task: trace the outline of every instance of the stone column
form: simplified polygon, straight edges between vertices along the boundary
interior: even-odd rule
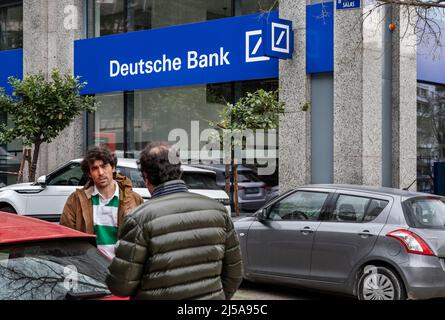
[[[293,60],[280,60],[279,77],[280,98],[286,105],[285,114],[280,117],[279,134],[279,178],[280,194],[294,187],[310,183],[311,172],[310,161],[310,143],[311,139],[310,130],[310,111],[302,111],[303,105],[310,100],[310,79],[306,72],[306,1],[281,0],[280,3],[280,18],[287,19],[293,21],[295,50]]]
[[[58,68],[62,73],[74,71],[74,40],[84,38],[85,29],[84,20],[84,0],[23,0],[24,36],[23,42],[24,56],[24,74],[33,74],[41,72],[48,78],[53,68]],[[73,123],[60,134],[52,143],[42,145],[36,177],[46,174],[57,166],[71,159],[81,157],[83,149],[82,144],[83,139],[82,122],[82,116],[79,116]],[[69,28],[66,28],[68,20],[73,14],[77,14],[77,23],[68,23]]]
[[[375,10],[362,24],[362,18],[367,11],[367,7],[362,9],[344,10],[334,10],[334,183],[343,183],[377,185],[381,185],[382,179],[382,66],[383,61],[381,24],[382,16],[382,10]]]
[[[393,88],[392,97],[393,101],[392,106],[392,123],[393,165],[392,169],[393,173],[393,187],[398,188],[406,188],[416,180],[417,128],[416,98],[417,82],[416,43],[416,37],[413,28],[409,23],[408,16],[414,17],[414,13],[409,14],[408,10],[414,10],[395,6],[393,9],[393,21],[396,25],[396,29],[393,33]],[[416,182],[409,190],[416,190]]]

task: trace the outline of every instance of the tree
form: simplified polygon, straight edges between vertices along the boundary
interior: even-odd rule
[[[405,9],[405,13],[408,19],[408,23],[406,24],[406,28],[413,27],[416,33],[418,44],[424,41],[433,43],[432,52],[443,45],[441,42],[441,28],[438,20],[445,18],[445,0],[363,0],[362,2],[367,8],[366,12],[364,12],[361,18],[361,23],[375,11],[380,8],[386,6],[398,6]],[[262,10],[265,12],[269,12],[276,9],[279,6],[280,0],[275,0],[269,8]],[[333,2],[331,0],[321,0],[321,3]],[[323,17],[328,12],[323,9],[321,16]]]
[[[236,215],[239,215],[238,198],[238,192],[237,157],[233,157],[234,147],[243,143],[242,139],[243,135],[242,132],[248,130],[254,131],[258,129],[274,129],[278,128],[279,122],[279,116],[284,113],[284,102],[279,102],[278,95],[278,90],[274,91],[267,91],[260,89],[253,93],[249,93],[244,97],[238,100],[235,104],[227,103],[220,113],[220,122],[212,125],[222,131],[219,137],[222,144],[230,144],[229,148],[223,148],[226,167],[226,191],[230,196],[230,177],[229,173],[232,172],[234,180],[234,193],[233,198]],[[229,169],[233,160],[233,170]],[[237,136],[241,137],[240,141]],[[240,133],[239,135],[233,133]]]
[[[61,131],[70,125],[74,118],[84,112],[93,112],[97,106],[96,97],[80,95],[80,90],[87,84],[79,82],[79,77],[75,77],[69,74],[61,75],[58,70],[54,69],[51,75],[51,80],[47,81],[42,74],[32,75],[26,75],[23,80],[12,77],[8,79],[13,88],[12,96],[6,95],[4,89],[0,87],[0,112],[7,113],[13,128],[8,128],[6,124],[0,124],[0,143],[9,143],[13,140],[18,139],[23,143],[25,149],[34,147],[33,153],[30,157],[29,181],[34,181],[41,143],[50,142],[59,135]]]

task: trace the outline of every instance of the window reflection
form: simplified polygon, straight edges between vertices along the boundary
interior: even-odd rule
[[[165,0],[161,1],[147,0],[96,0],[95,5],[95,36],[101,36],[129,32],[176,25],[203,21],[228,17],[233,15],[233,8],[231,0]]]
[[[426,192],[433,193],[434,189],[432,175],[434,162],[445,161],[445,86],[441,86],[423,83],[418,83],[417,96],[417,190],[421,192]]]
[[[105,284],[106,273],[109,262],[98,252],[97,248],[86,242],[77,240],[69,241],[60,240],[55,243],[51,242],[0,248],[0,300],[56,300],[65,299],[69,291],[75,294],[99,292],[109,292]],[[74,282],[67,283],[67,279]]]
[[[7,50],[11,49],[22,48],[23,44],[23,7],[21,4],[19,5],[0,7],[0,50]]]

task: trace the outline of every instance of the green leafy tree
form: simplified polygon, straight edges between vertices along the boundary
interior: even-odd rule
[[[68,74],[62,76],[58,70],[54,69],[48,82],[42,74],[32,75],[26,75],[23,80],[12,77],[8,79],[13,88],[12,96],[5,94],[4,88],[0,88],[0,111],[8,114],[13,127],[9,128],[4,124],[0,124],[0,143],[9,143],[13,140],[18,139],[22,142],[25,148],[35,147],[30,161],[29,181],[34,181],[41,143],[48,143],[55,139],[74,119],[84,111],[89,112],[95,111],[97,104],[95,97],[81,95],[80,90],[85,86],[87,82],[80,82],[79,78]]]
[[[260,89],[252,93],[248,93],[245,97],[239,99],[235,104],[227,103],[219,115],[220,122],[210,124],[224,132],[219,137],[222,144],[227,143],[229,138],[230,148],[223,148],[226,152],[224,155],[226,167],[226,192],[230,195],[230,168],[232,160],[233,162],[233,168],[232,172],[234,180],[234,193],[233,198],[236,215],[239,215],[238,198],[238,188],[237,159],[232,159],[232,155],[235,145],[241,145],[244,141],[237,141],[234,132],[246,130],[251,130],[254,132],[258,129],[268,130],[269,129],[278,129],[280,114],[283,114],[285,109],[284,103],[279,101],[278,94],[278,90],[274,91],[267,91]],[[231,159],[230,163],[227,159]]]

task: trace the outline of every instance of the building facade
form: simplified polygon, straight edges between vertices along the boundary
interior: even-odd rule
[[[281,18],[292,21],[294,36],[293,59],[280,60],[272,76],[236,77],[219,82],[215,80],[160,86],[129,86],[87,93],[96,95],[101,104],[94,114],[81,116],[52,143],[42,147],[38,174],[45,174],[66,161],[83,155],[88,146],[106,143],[122,157],[136,157],[148,141],[167,140],[172,130],[181,128],[192,137],[193,124],[199,127],[198,135],[211,127],[210,122],[218,120],[218,114],[227,102],[234,102],[256,89],[279,90],[281,99],[286,105],[286,111],[280,120],[278,143],[278,168],[276,174],[281,193],[292,187],[309,183],[346,183],[391,186],[401,188],[411,185],[420,176],[424,176],[425,166],[420,159],[433,148],[426,141],[419,122],[419,106],[416,110],[417,68],[416,38],[405,13],[398,7],[373,11],[362,25],[360,18],[371,8],[363,3],[358,9],[338,10],[334,2],[282,0],[278,2],[273,0],[60,0],[25,0],[21,1],[3,1],[0,10],[0,50],[22,49],[24,74],[41,72],[47,76],[55,66],[65,72],[78,70],[79,52],[76,45],[78,39],[101,40],[103,50],[115,39],[126,41],[140,31],[154,32],[198,22],[206,23],[255,14],[262,17],[277,9]],[[0,171],[11,172],[21,156],[19,142],[3,146],[6,156],[7,170],[0,166]],[[13,175],[0,172],[0,179],[9,185],[14,179]],[[170,39],[152,45],[156,47],[170,47]],[[392,32],[387,29],[388,22],[396,22],[397,28]],[[423,181],[419,178],[416,185],[422,190],[427,190]],[[7,115],[1,115],[0,121],[7,122]],[[425,151],[418,157],[420,148]]]

